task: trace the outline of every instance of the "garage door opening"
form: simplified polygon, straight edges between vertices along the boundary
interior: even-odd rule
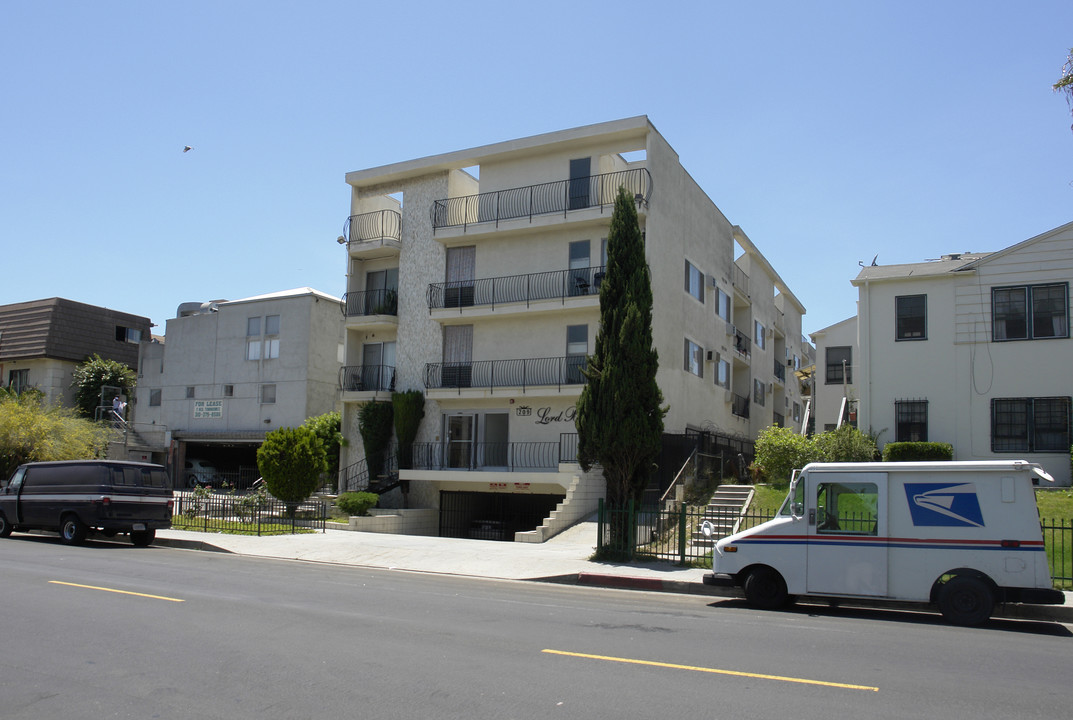
[[[514,533],[535,530],[566,495],[544,494],[520,494],[450,491],[441,491],[440,496],[439,536],[447,537],[507,541],[514,541]]]

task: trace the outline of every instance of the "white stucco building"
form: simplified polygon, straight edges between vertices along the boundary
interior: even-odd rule
[[[415,532],[541,540],[592,509],[604,486],[581,475],[575,460],[574,406],[582,387],[584,357],[592,351],[599,323],[599,287],[605,273],[606,239],[614,197],[621,185],[635,198],[652,276],[654,343],[661,359],[657,379],[669,409],[664,423],[669,434],[702,429],[749,440],[771,423],[799,424],[803,401],[793,371],[807,354],[800,326],[805,309],[742,229],[728,220],[682,167],[677,154],[643,115],[348,173],[352,194],[350,215],[341,241],[347,248],[346,363],[341,379],[346,479],[366,471],[356,415],[365,402],[390,400],[391,390],[421,389],[427,400],[415,450],[415,467],[400,471],[407,495],[383,500],[436,514]],[[565,503],[552,523],[544,522],[559,502]]]
[[[955,460],[1022,458],[1042,464],[1061,484],[1070,485],[1071,412],[1073,340],[1070,336],[1069,282],[1073,274],[1073,226],[1073,222],[993,253],[948,254],[933,262],[864,268],[852,283],[858,288],[859,362],[860,428],[880,433],[880,444],[898,440],[926,440],[953,444]]]
[[[858,318],[854,316],[810,334],[816,352],[816,366],[810,410],[814,423],[814,432],[820,433],[834,429],[846,421],[858,427],[857,416],[860,396],[856,384],[860,371],[856,364],[860,359],[858,347]]]
[[[189,484],[186,463],[195,458],[206,461],[230,481],[242,484],[257,478],[255,452],[269,430],[300,425],[309,417],[337,410],[343,320],[340,299],[307,287],[237,300],[181,304],[175,317],[167,321],[165,343],[142,343],[133,427],[141,438],[161,437],[161,443],[149,442],[154,461],[167,462],[177,485]]]

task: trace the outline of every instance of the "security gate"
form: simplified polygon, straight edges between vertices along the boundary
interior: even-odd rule
[[[440,491],[440,504],[439,536],[444,537],[513,541],[515,532],[532,530],[539,526],[565,496],[548,494],[520,494],[485,492]]]

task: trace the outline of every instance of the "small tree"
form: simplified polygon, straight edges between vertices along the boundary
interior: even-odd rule
[[[835,430],[828,431],[816,437],[815,441],[823,456],[823,460],[829,462],[869,462],[876,459],[876,448],[874,440],[868,435],[848,424],[844,424]]]
[[[315,492],[319,484],[321,475],[326,469],[325,453],[322,442],[313,430],[303,426],[295,428],[282,428],[268,433],[257,453],[258,468],[269,492],[288,506],[288,510],[292,517],[298,505]]]
[[[307,418],[303,426],[313,431],[321,441],[325,454],[327,476],[334,482],[338,476],[340,453],[340,449],[346,442],[341,433],[341,416],[339,412],[330,412],[322,415]]]
[[[391,437],[393,425],[393,407],[391,403],[375,402],[365,403],[360,409],[358,417],[359,431],[362,437],[367,466],[370,477],[377,475],[382,471],[386,452]]]
[[[765,479],[773,484],[778,485],[789,483],[793,470],[803,468],[807,463],[823,460],[823,454],[816,446],[813,438],[800,435],[789,428],[771,426],[761,431],[755,443],[755,463],[760,469]]]
[[[658,367],[658,356],[652,341],[652,296],[650,276],[633,196],[620,187],[611,218],[607,242],[607,271],[600,287],[600,328],[597,334],[593,354],[587,358],[583,373],[587,379],[577,403],[578,461],[587,472],[595,463],[603,467],[608,504],[613,507],[625,507],[629,501],[640,499],[661,446],[664,414],[663,398],[655,378]]]
[[[108,430],[96,423],[76,416],[73,410],[55,405],[46,405],[41,391],[27,390],[18,395],[0,388],[0,481],[6,480],[19,465],[26,462],[93,458],[102,456],[107,446]]]
[[[1066,62],[1062,69],[1062,76],[1052,87],[1054,91],[1064,93],[1071,108],[1073,108],[1073,49],[1070,49]]]
[[[117,387],[129,397],[137,383],[137,373],[124,364],[114,360],[101,358],[97,353],[75,368],[73,375],[72,387],[75,392],[75,404],[81,414],[89,418],[94,418],[96,409],[102,401],[101,394],[102,387],[108,386]]]
[[[411,390],[403,392],[392,393],[395,432],[398,445],[399,463],[399,468],[411,468],[413,464],[413,443],[416,437],[420,423],[425,414],[424,409],[425,398],[422,392],[418,390]]]

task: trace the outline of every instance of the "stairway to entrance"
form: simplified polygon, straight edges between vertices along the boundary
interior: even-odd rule
[[[734,533],[739,525],[741,516],[750,503],[754,493],[753,487],[749,485],[721,485],[716,490],[705,509],[704,517],[714,528],[714,532],[711,538],[705,537],[699,527],[693,530],[691,541],[694,546],[712,546],[716,540]]]

